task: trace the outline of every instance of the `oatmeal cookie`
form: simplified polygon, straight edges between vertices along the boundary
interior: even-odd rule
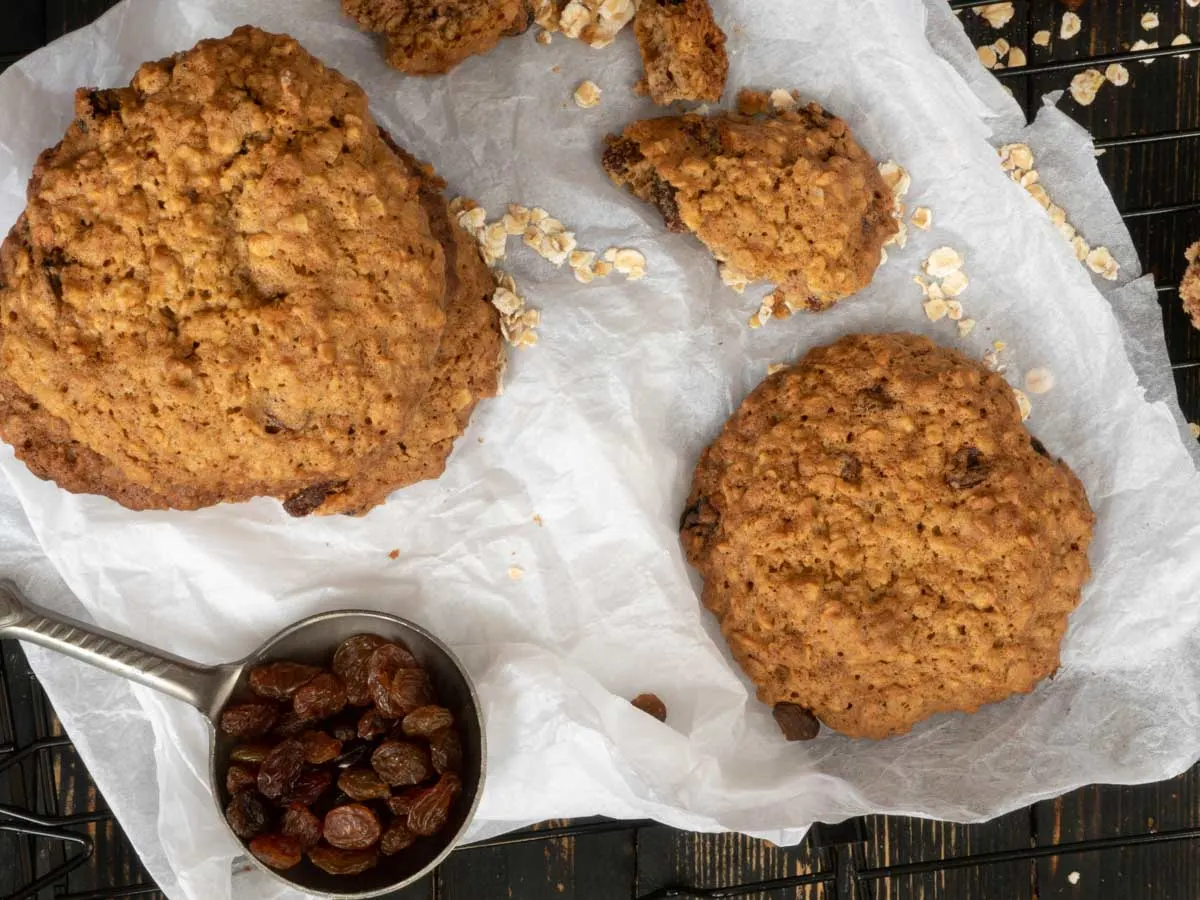
[[[635,15],[634,25],[646,75],[635,88],[636,93],[648,93],[656,104],[665,105],[677,100],[718,102],[723,94],[728,72],[728,59],[725,48],[726,35],[715,22],[707,0],[642,0]]]
[[[344,491],[332,496],[318,508],[317,513],[362,513],[383,502],[391,492],[418,481],[436,478],[443,472],[456,439],[463,433],[478,402],[498,393],[501,360],[504,353],[498,312],[490,301],[496,285],[473,237],[453,222],[443,192],[445,185],[430,166],[421,163],[395,144],[385,132],[384,137],[413,173],[421,179],[421,199],[434,233],[445,253],[447,282],[446,327],[435,361],[434,380],[425,398],[418,407],[406,431],[381,460],[350,480]]]
[[[488,53],[503,37],[522,34],[534,21],[534,10],[531,0],[342,0],[342,10],[365,30],[383,34],[387,43],[386,57],[389,64],[400,71],[414,75],[432,75],[446,73],[469,57]]]
[[[1193,326],[1200,329],[1200,259],[1200,240],[1190,246],[1186,252],[1188,266],[1179,287],[1179,295],[1185,311],[1190,316]]]
[[[1060,642],[1089,572],[1087,554],[1094,518],[1078,478],[1025,430],[1010,385],[978,363],[917,335],[852,335],[811,352],[797,364],[768,377],[743,403],[698,463],[680,533],[689,560],[704,576],[703,603],[717,616],[733,655],[757,687],[759,700],[788,714],[810,711],[827,726],[850,737],[880,738],[900,733],[937,712],[967,711],[1029,690],[1058,667]]]
[[[263,495],[279,497],[294,514],[311,511],[407,429],[430,384],[445,317],[445,259],[419,198],[419,182],[379,136],[361,88],[312,57],[292,39],[245,27],[173,57],[141,66],[128,89],[78,91],[75,120],[60,143],[40,155],[29,185],[27,208],[0,249],[0,433],[35,473],[70,490],[103,494],[133,508],[191,508]]]
[[[628,126],[621,136],[609,136],[602,164],[612,180],[658,208],[671,231],[692,231],[729,270],[752,280],[763,279],[777,284],[779,297],[791,309],[823,309],[867,286],[880,262],[882,247],[899,228],[892,214],[893,197],[869,155],[855,141],[846,123],[815,104],[766,116],[724,112],[710,116],[692,114],[643,120]]]

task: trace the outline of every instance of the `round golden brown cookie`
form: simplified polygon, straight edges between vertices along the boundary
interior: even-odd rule
[[[305,52],[293,39],[246,27],[168,59],[141,66],[128,89],[77,92],[76,119],[59,145],[41,154],[29,185],[27,208],[0,250],[0,433],[37,474],[73,491],[105,494],[132,508],[191,508],[260,495],[279,496],[292,513],[310,512],[404,431],[429,386],[444,321],[445,261],[419,200],[419,183],[379,136],[361,89]]]
[[[534,22],[534,11],[530,0],[342,0],[343,11],[366,30],[383,34],[387,42],[386,58],[390,65],[403,72],[415,75],[445,74],[470,56],[488,53],[503,37],[521,34]]]
[[[321,513],[362,513],[383,502],[392,491],[416,482],[440,476],[457,438],[463,433],[479,400],[497,395],[504,347],[501,336],[499,314],[490,301],[496,285],[473,237],[453,222],[443,192],[444,184],[431,167],[420,163],[392,142],[385,132],[385,138],[413,174],[421,178],[421,198],[434,234],[444,248],[447,277],[447,323],[435,361],[433,383],[400,440],[392,442],[380,460],[351,479],[343,491],[332,495],[315,511]]]
[[[752,280],[767,280],[777,285],[780,298],[791,309],[823,309],[867,286],[880,262],[883,245],[899,228],[892,214],[893,197],[869,155],[858,145],[845,122],[814,105],[766,116],[724,112],[710,116],[691,114],[643,120],[628,126],[621,136],[609,136],[602,164],[612,180],[659,209],[670,231],[692,231],[729,270]]]
[[[852,737],[880,738],[904,732],[936,712],[966,711],[1031,689],[1059,666],[1059,643],[1089,573],[1087,554],[1094,519],[1081,484],[1064,462],[1054,459],[1024,428],[1010,385],[979,364],[921,337],[904,334],[848,335],[766,379],[743,403],[698,463],[681,529],[686,555],[704,577],[703,602],[718,618],[733,655],[757,687],[760,701],[809,709],[828,727]]]

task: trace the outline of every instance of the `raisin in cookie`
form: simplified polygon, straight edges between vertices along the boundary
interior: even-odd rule
[[[419,181],[380,137],[360,88],[304,51],[293,39],[245,27],[173,57],[141,66],[128,89],[77,92],[75,120],[60,143],[41,154],[29,185],[27,208],[0,249],[0,432],[34,473],[73,491],[103,494],[133,508],[192,508],[261,495],[278,496],[293,513],[312,511],[406,431],[431,382],[445,317],[446,274],[443,248],[432,234],[419,194]]]
[[[698,463],[681,529],[686,555],[704,577],[703,602],[717,617],[734,656],[758,689],[759,699],[787,714],[809,710],[825,725],[850,737],[880,738],[908,731],[915,723],[939,712],[970,710],[1029,690],[1058,667],[1060,642],[1089,572],[1087,554],[1094,518],[1075,474],[1025,431],[1010,385],[971,359],[912,334],[850,335],[767,378],[743,403]]]
[[[880,262],[882,247],[899,228],[892,214],[893,198],[870,156],[857,144],[845,122],[814,105],[766,116],[724,112],[709,117],[693,114],[644,120],[628,126],[621,136],[609,136],[602,162],[611,179],[659,209],[670,231],[692,231],[731,272],[751,280],[764,279],[778,285],[779,299],[791,309],[823,309],[867,286]]]
[[[435,362],[433,383],[403,435],[390,446],[378,463],[351,479],[344,490],[331,496],[317,509],[317,513],[362,513],[383,502],[391,492],[415,482],[440,476],[456,440],[463,433],[479,400],[497,395],[504,351],[498,312],[490,301],[496,285],[473,237],[453,222],[443,191],[445,184],[430,167],[419,162],[385,136],[397,154],[421,181],[421,198],[434,234],[445,252],[447,285],[447,323]]]
[[[383,34],[387,42],[386,58],[390,65],[406,74],[431,75],[446,73],[470,56],[488,53],[503,37],[524,33],[533,22],[534,12],[531,0],[342,0],[343,11],[366,30]]]
[[[638,93],[648,93],[656,104],[665,105],[677,100],[718,102],[723,93],[728,72],[728,59],[725,48],[726,35],[715,22],[707,0],[642,0],[634,17],[635,32],[639,44],[645,75],[634,91]]]

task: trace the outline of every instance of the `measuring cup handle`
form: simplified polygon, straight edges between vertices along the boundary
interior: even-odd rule
[[[155,649],[138,642],[48,611],[25,601],[11,584],[0,581],[0,637],[12,637],[51,649],[181,700],[211,717],[217,695],[229,679],[225,667],[206,667]]]

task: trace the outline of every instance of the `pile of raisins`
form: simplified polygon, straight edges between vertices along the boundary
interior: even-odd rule
[[[438,704],[429,677],[411,653],[400,644],[362,633],[342,642],[332,658],[332,672],[285,660],[259,665],[248,674],[254,698],[228,705],[220,715],[220,730],[241,742],[232,749],[225,784],[231,798],[226,809],[227,822],[258,860],[282,871],[297,866],[305,855],[316,867],[335,875],[354,875],[376,866],[380,855],[390,856],[443,829],[461,790],[462,743],[451,712]]]

